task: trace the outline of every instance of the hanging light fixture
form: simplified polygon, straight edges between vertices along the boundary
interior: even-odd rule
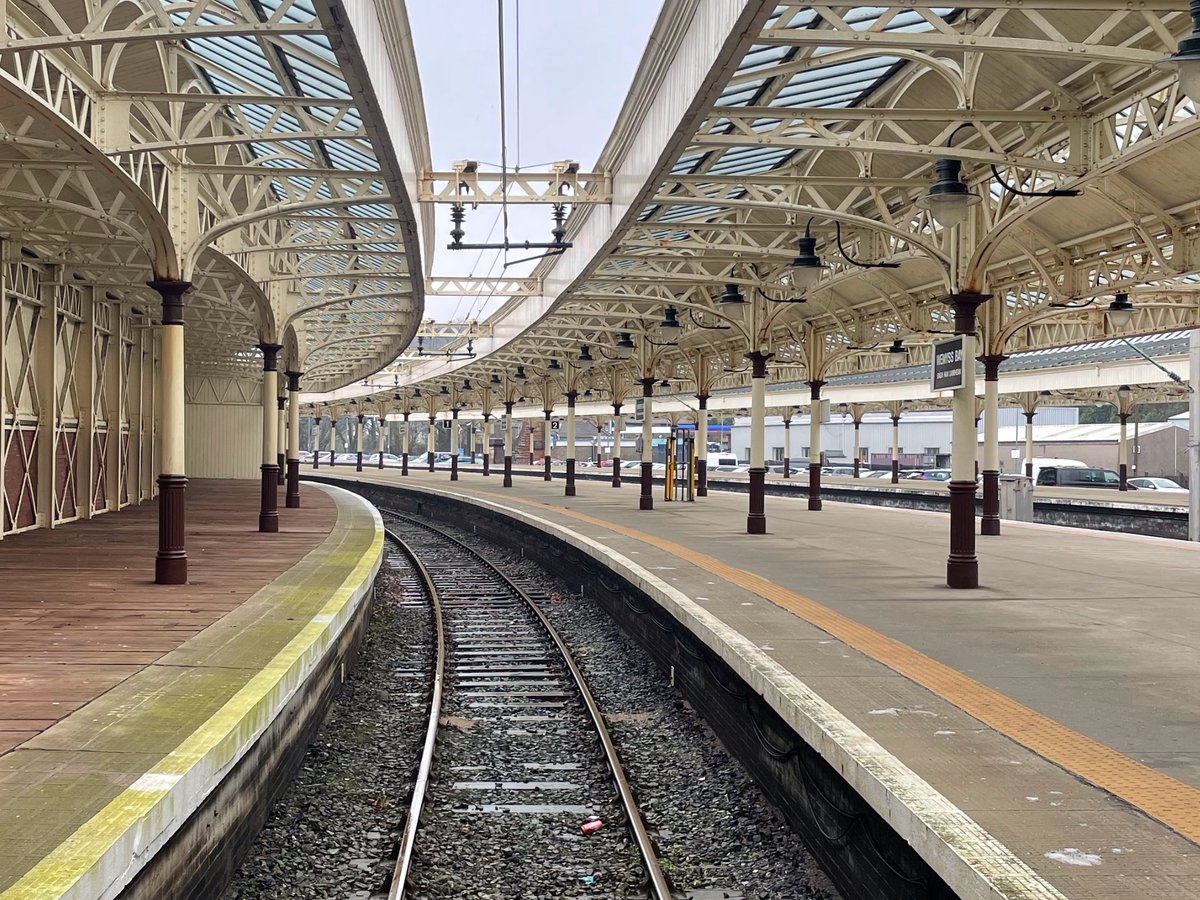
[[[442,383],[439,390],[439,395],[448,395],[449,391],[448,386]]]
[[[636,349],[636,345],[629,332],[624,332],[619,334],[619,338],[614,345],[617,360],[627,360],[632,358],[633,354]]]
[[[964,223],[967,219],[971,208],[981,202],[981,198],[970,190],[969,186],[963,181],[961,174],[962,163],[959,159],[943,157],[936,160],[935,169],[937,180],[924,195],[917,199],[916,204],[919,208],[928,210],[936,221],[944,227],[950,227]]]
[[[1106,315],[1112,326],[1118,330],[1123,330],[1130,322],[1135,311],[1135,308],[1126,292],[1120,292],[1115,295],[1114,301],[1106,308]]]
[[[522,381],[528,379],[523,365],[518,365],[515,372],[514,377],[516,380],[520,380]]]
[[[896,338],[892,343],[888,350],[889,353],[894,354],[908,354],[908,348],[904,347],[902,339]]]
[[[592,397],[593,393],[591,389],[587,388],[583,393],[583,398],[587,399]]]
[[[560,371],[562,367],[561,366],[556,357],[551,357],[550,361],[547,367],[549,371]]]
[[[416,399],[423,397],[420,388],[415,388],[413,398]]]
[[[793,286],[798,290],[802,292],[809,290],[819,279],[822,273],[827,267],[816,253],[816,239],[811,234],[811,217],[806,225],[804,236],[798,240],[798,253],[791,265],[791,274]]]
[[[668,378],[664,378],[659,385],[662,388],[667,389],[671,389],[671,384]]]
[[[1192,33],[1178,42],[1178,51],[1158,64],[1172,66],[1177,70],[1180,89],[1195,103],[1200,103],[1200,3],[1193,1],[1190,6],[1193,25]]]
[[[582,344],[576,362],[577,367],[582,370],[586,370],[591,368],[595,365],[597,361],[590,353],[590,348],[588,344]]]
[[[662,321],[658,323],[656,327],[659,333],[672,339],[678,336],[681,330],[681,325],[678,320],[677,308],[673,305],[668,305],[664,312],[664,317]]]
[[[490,377],[490,384],[495,385],[501,384],[501,380],[499,375],[497,373],[493,372]]]
[[[471,382],[469,378],[464,378],[461,390],[464,391],[469,391],[473,390]]]

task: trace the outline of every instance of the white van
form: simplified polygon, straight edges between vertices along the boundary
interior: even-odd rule
[[[713,470],[720,466],[737,466],[740,464],[736,455],[729,453],[721,452],[723,453],[710,454],[707,460],[707,469]]]
[[[1042,469],[1050,467],[1059,468],[1089,468],[1088,464],[1078,460],[1063,458],[1033,458],[1032,478],[1035,484]],[[1022,460],[1021,467],[1017,474],[1025,474],[1026,470],[1025,466],[1026,460]]]

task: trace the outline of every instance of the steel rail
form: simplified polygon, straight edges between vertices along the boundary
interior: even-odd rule
[[[412,562],[430,598],[435,617],[436,653],[433,689],[431,699],[429,720],[404,830],[400,841],[397,860],[388,896],[389,900],[403,900],[411,867],[417,832],[430,776],[440,718],[446,655],[446,647],[440,598],[431,575],[413,550],[399,536],[389,529],[385,529],[386,534]]]
[[[398,512],[379,507],[381,513],[432,532],[476,558],[491,571],[525,602],[538,619],[556,646],[570,672],[602,744],[607,762],[622,801],[628,820],[644,864],[653,900],[673,900],[674,894],[661,865],[632,790],[620,761],[618,752],[604,721],[603,714],[574,658],[565,642],[535,601],[494,563],[484,555],[461,540],[433,525]]]

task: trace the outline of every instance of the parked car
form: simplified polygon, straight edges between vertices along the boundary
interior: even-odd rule
[[[383,457],[384,467],[390,467],[388,466],[400,467],[402,463],[401,457],[384,452]],[[364,465],[378,466],[379,460],[379,453],[371,453],[369,454],[364,454]]]
[[[636,469],[640,468],[641,462],[638,460],[623,460],[621,463],[621,469]]]
[[[1140,490],[1157,491],[1163,493],[1188,493],[1188,489],[1183,487],[1171,479],[1159,477],[1139,477],[1128,479],[1128,486]]]
[[[1032,461],[1032,470],[1031,474],[1036,483],[1042,469],[1047,467],[1064,468],[1087,468],[1088,464],[1079,460],[1064,458],[1039,458],[1035,457]],[[1023,460],[1018,470],[1019,474],[1024,474],[1026,470],[1025,464],[1026,460]]]
[[[1086,487],[1118,489],[1120,485],[1120,477],[1116,471],[1094,467],[1043,467],[1036,478],[1036,485],[1041,486],[1074,487]]]
[[[353,464],[357,464],[357,453],[338,453],[335,458],[338,464],[346,463]]]
[[[952,474],[952,470],[948,469],[932,469],[923,471],[924,480],[947,482],[951,480]]]
[[[828,472],[824,469],[822,470],[822,474],[827,474],[836,477],[853,477],[854,471],[853,467],[839,466],[832,467],[828,467]]]
[[[861,478],[880,479],[890,479],[891,475],[891,470],[871,470],[860,475]]]
[[[718,469],[723,466],[735,466],[740,463],[736,455],[729,453],[717,453],[709,456],[707,462],[708,469]]]
[[[300,463],[311,463],[313,459],[313,451],[301,450],[297,452],[297,458]]]
[[[925,480],[925,475],[924,471],[918,470],[904,470],[899,473],[901,479],[916,480]]]

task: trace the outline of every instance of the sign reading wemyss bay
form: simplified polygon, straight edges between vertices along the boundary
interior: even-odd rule
[[[964,337],[960,335],[953,338],[938,342],[933,345],[933,362],[931,376],[931,391],[938,392],[963,388],[965,380]]]

